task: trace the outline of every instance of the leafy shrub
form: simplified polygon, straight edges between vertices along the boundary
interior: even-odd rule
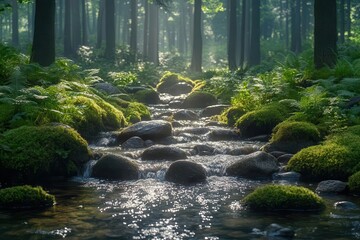
[[[18,186],[4,189],[0,189],[0,208],[6,209],[17,208],[39,208],[52,206],[55,202],[55,197],[47,193],[40,187],[33,187],[26,185],[22,186]]]
[[[306,188],[302,187],[294,186],[272,185],[266,185],[256,189],[255,191],[251,193],[242,200],[243,203],[252,210],[259,211],[317,211],[321,210],[325,208],[325,203],[320,197],[310,190]]]

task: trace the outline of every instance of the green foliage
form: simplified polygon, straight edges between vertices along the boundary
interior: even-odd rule
[[[46,192],[40,187],[33,187],[26,185],[22,186],[18,186],[9,188],[0,189],[0,208],[4,209],[23,208],[40,208],[47,207],[51,206],[55,204],[55,196],[51,195]]]
[[[323,144],[307,148],[302,150],[293,156],[289,162],[287,168],[290,170],[301,173],[304,178],[315,180],[335,179],[346,180],[351,175],[360,169],[360,165],[357,160],[360,159],[360,151],[358,147],[360,143],[360,126],[353,126],[344,131],[343,132],[331,135]]]
[[[18,51],[14,48],[0,44],[0,85],[8,84],[9,83],[9,79],[10,77],[17,68],[16,67],[21,64],[25,64],[26,63],[28,59],[23,55],[17,52]]]
[[[111,80],[112,78],[112,83],[117,86],[122,87],[135,83],[137,79],[137,77],[134,73],[128,72],[109,72],[108,74],[110,78]]]
[[[226,120],[227,125],[233,127],[234,125],[240,117],[244,115],[246,112],[243,108],[238,106],[234,106],[229,108],[225,111],[222,114],[222,115]]]
[[[306,188],[302,187],[295,186],[273,185],[266,185],[256,189],[255,191],[251,193],[242,200],[243,203],[252,210],[257,211],[317,211],[321,210],[325,208],[325,203],[320,197],[310,190]]]
[[[273,134],[271,139],[270,142],[288,141],[307,140],[312,141],[316,143],[320,141],[320,133],[319,131],[315,125],[307,122],[285,121],[276,126],[273,130],[274,134]]]
[[[351,192],[354,193],[359,194],[360,192],[360,171],[359,171],[355,173],[349,177],[348,181],[348,185]]]
[[[0,181],[9,182],[32,182],[38,180],[45,180],[53,176],[68,176],[75,173],[69,172],[74,164],[78,166],[88,160],[90,155],[87,143],[75,130],[65,126],[53,126],[34,127],[24,126],[5,132],[0,140],[0,145],[7,146],[7,151],[1,151],[0,162]]]

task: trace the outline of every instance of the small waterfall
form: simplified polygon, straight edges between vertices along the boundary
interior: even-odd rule
[[[84,178],[88,178],[90,177],[92,173],[92,169],[95,164],[98,161],[96,160],[91,160],[89,161],[84,165],[83,170],[82,177]]]

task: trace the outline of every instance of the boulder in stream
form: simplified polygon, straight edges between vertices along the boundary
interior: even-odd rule
[[[184,185],[197,183],[206,181],[206,171],[204,167],[200,164],[191,161],[183,160],[178,160],[171,164],[167,171],[166,170],[165,179],[168,181],[180,184],[184,184]]]
[[[221,114],[226,108],[231,107],[228,105],[211,105],[213,106],[209,106],[202,110],[200,116],[203,117],[210,117],[212,116]]]
[[[139,175],[139,168],[137,164],[133,161],[125,157],[110,154],[104,156],[99,159],[93,167],[91,176],[96,178],[112,180],[134,180],[138,179]]]
[[[117,141],[121,143],[132,137],[137,136],[143,139],[144,140],[156,140],[171,136],[172,134],[172,127],[170,123],[166,121],[160,120],[154,120],[150,121],[142,121],[130,126],[125,128],[117,134]]]
[[[198,113],[197,115],[194,111],[183,109],[178,111],[173,114],[173,118],[176,120],[198,120],[199,118]]]
[[[318,185],[316,189],[316,192],[321,193],[332,193],[337,194],[344,193],[347,189],[347,183],[337,180],[328,180],[324,181],[321,181]]]
[[[144,141],[145,140],[143,140],[139,137],[137,136],[133,136],[135,137],[132,137],[127,140],[121,145],[122,147],[127,149],[130,148],[144,148],[146,145]]]
[[[193,92],[187,96],[184,101],[182,107],[187,108],[203,108],[212,105],[217,104],[217,100],[215,96],[209,93],[203,92]]]
[[[279,166],[278,162],[275,157],[262,151],[258,151],[251,154],[245,156],[239,160],[235,162],[226,168],[226,173],[231,176],[242,177],[246,178],[255,179],[271,178],[272,174],[279,170]]]
[[[186,159],[187,157],[186,152],[181,149],[177,147],[171,146],[162,146],[156,145],[150,147],[143,152],[142,156],[142,160],[175,160]]]

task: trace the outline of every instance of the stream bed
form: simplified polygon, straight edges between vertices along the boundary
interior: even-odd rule
[[[104,153],[124,154],[138,162],[141,170],[140,179],[135,181],[108,181],[90,178],[91,162],[83,176],[74,178],[67,182],[52,183],[43,187],[57,198],[57,205],[44,210],[28,210],[0,211],[0,240],[77,239],[227,239],[280,239],[267,237],[265,230],[270,224],[275,223],[294,229],[296,235],[293,239],[360,239],[360,210],[337,210],[332,205],[338,201],[350,201],[360,206],[359,198],[343,195],[335,195],[323,196],[327,205],[326,211],[319,213],[303,212],[255,213],[247,211],[239,201],[257,186],[273,182],[306,186],[314,190],[317,186],[308,183],[279,181],[259,181],[230,177],[224,175],[226,165],[240,157],[227,154],[238,147],[258,149],[265,143],[239,140],[211,140],[211,132],[230,129],[223,126],[204,126],[209,119],[200,119],[192,121],[180,120],[180,127],[174,128],[172,142],[166,143],[180,148],[188,153],[188,160],[193,160],[203,165],[207,171],[206,183],[184,186],[164,181],[165,171],[172,162],[142,161],[140,157],[143,149],[124,149],[119,146],[111,147],[105,143],[111,142],[111,134],[104,134],[104,138],[91,146],[95,152]],[[167,114],[176,111],[165,105],[151,106],[154,118],[166,118]],[[218,151],[213,155],[200,155],[193,152],[199,144],[209,146]]]

